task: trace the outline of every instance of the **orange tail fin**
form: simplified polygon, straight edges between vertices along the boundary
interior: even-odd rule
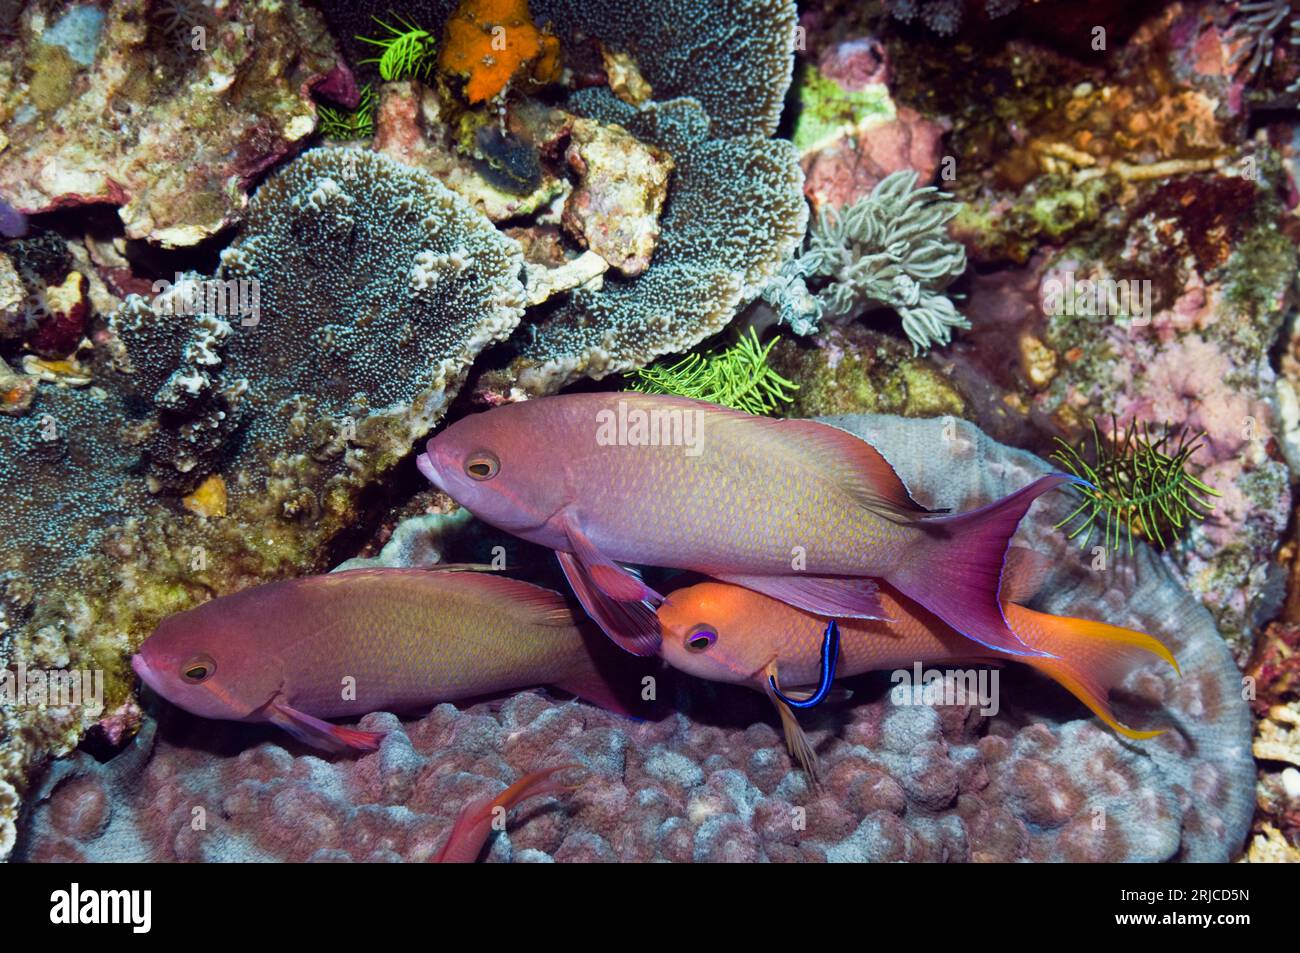
[[[493,798],[484,798],[469,803],[461,811],[446,842],[432,861],[436,863],[473,863],[478,857],[492,830],[492,823],[498,810],[507,811],[529,798],[559,793],[572,787],[554,780],[552,775],[581,766],[573,764],[565,764],[526,774]]]
[[[1115,731],[1129,738],[1143,740],[1161,734],[1162,730],[1135,730],[1121,724],[1114,715],[1108,700],[1109,693],[1134,669],[1149,662],[1151,654],[1160,657],[1181,674],[1175,658],[1161,642],[1147,634],[1103,623],[1042,613],[1008,603],[1006,613],[1011,627],[1029,645],[1058,657],[1030,656],[1019,659],[1049,676],[1066,688]]]

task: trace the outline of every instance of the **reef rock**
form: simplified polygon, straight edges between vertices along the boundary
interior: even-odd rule
[[[128,0],[105,6],[88,3],[64,4],[46,0],[28,5],[18,21],[18,41],[0,49],[0,73],[15,77],[0,93],[0,193],[27,213],[103,201],[117,206],[128,237],[143,238],[169,247],[193,245],[234,221],[245,204],[247,185],[256,175],[297,150],[317,125],[308,87],[336,68],[336,50],[319,14],[296,1],[262,0],[232,6]]]

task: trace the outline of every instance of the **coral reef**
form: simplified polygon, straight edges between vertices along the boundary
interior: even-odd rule
[[[0,49],[0,72],[15,78],[0,88],[0,194],[26,213],[104,201],[117,206],[128,236],[171,246],[193,245],[235,221],[246,200],[245,189],[257,174],[300,148],[317,123],[307,87],[336,67],[336,51],[319,14],[294,0],[199,8],[212,22],[175,25],[186,41],[179,49],[148,16],[150,0],[126,0],[103,10],[88,4],[74,4],[56,19],[60,4],[47,0],[28,5],[19,20],[19,40]]]
[[[451,192],[427,176],[371,152],[324,148],[307,153],[262,185],[249,208],[246,232],[225,254],[217,280],[188,276],[156,298],[130,297],[94,341],[95,387],[41,386],[29,411],[0,428],[0,491],[24,503],[4,516],[7,601],[5,662],[104,670],[108,709],[117,712],[135,685],[122,658],[163,616],[205,597],[325,563],[332,540],[355,527],[365,511],[364,491],[386,477],[441,416],[479,350],[513,330],[524,307],[519,247]],[[0,761],[6,782],[22,792],[31,766],[74,745],[84,730],[102,722],[96,711],[28,707],[0,710]],[[200,482],[220,468],[221,483]],[[192,492],[183,503],[167,495]]]
[[[1223,860],[1300,858],[1300,555],[1291,485],[1300,475],[1300,136],[1296,1],[883,0],[759,0],[384,0],[123,0],[35,0],[0,6],[0,603],[0,676],[22,666],[103,673],[104,704],[0,702],[0,851],[31,859],[431,859],[464,804],[547,766],[584,765],[578,791],[524,807],[488,852],[491,860]],[[552,556],[479,524],[417,480],[409,452],[445,415],[621,375],[609,384],[701,396],[759,413],[825,416],[880,443],[923,504],[964,510],[1030,481],[1061,446],[1092,448],[1063,461],[1103,485],[1094,497],[1065,491],[1036,502],[1020,533],[1053,567],[1032,605],[1152,631],[1173,647],[1185,674],[1139,670],[1115,699],[1135,722],[1171,730],[1139,745],[1111,735],[1058,687],[1014,664],[1004,669],[1000,711],[905,705],[875,675],[852,683],[856,701],[801,714],[827,768],[826,790],[813,790],[786,755],[764,698],[663,673],[657,687],[672,716],[640,723],[538,693],[404,718],[377,712],[365,724],[394,729],[378,753],[329,761],[259,729],[202,723],[139,696],[125,657],[164,615],[263,581],[342,566],[480,562],[562,588]],[[1142,449],[1165,433],[1188,435],[1186,445]]]
[[[1163,666],[1144,667],[1127,682],[1126,705],[1172,730],[1139,745],[1115,737],[1061,690],[1028,672],[1006,672],[1000,711],[990,718],[973,707],[899,704],[879,680],[865,679],[852,708],[822,711],[807,722],[825,768],[825,789],[815,792],[789,759],[761,696],[694,682],[661,682],[683,711],[659,721],[630,721],[577,702],[557,703],[532,692],[459,710],[446,704],[411,722],[376,713],[361,720],[365,728],[390,730],[377,753],[326,761],[257,729],[201,723],[174,711],[156,732],[151,722],[128,749],[103,765],[83,754],[58,764],[35,794],[18,855],[31,860],[426,860],[437,850],[462,804],[543,766],[575,761],[588,772],[580,786],[560,803],[527,808],[491,845],[486,858],[497,861],[1100,860],[1226,861],[1245,839],[1254,799],[1248,710],[1240,698],[1239,675],[1207,615],[1144,546],[1135,566],[1094,573],[1051,528],[1068,501],[1060,496],[1025,521],[1021,540],[1053,555],[1054,576],[1042,590],[1040,608],[1142,627],[1167,641],[1184,667],[1181,681]],[[923,503],[965,508],[1001,494],[1049,469],[1042,460],[995,444],[965,422],[858,416],[834,421],[869,437],[889,455]]]
[[[861,36],[825,46],[815,64],[804,61],[798,73],[799,101],[792,134],[805,174],[805,191],[816,213],[827,207],[838,210],[864,200],[888,174],[910,169],[916,171],[921,185],[929,184],[939,168],[945,121],[927,118],[908,106],[901,106],[892,99],[888,85],[890,75],[888,55],[882,43],[874,36]]]
[[[583,375],[596,378],[641,367],[664,354],[684,352],[723,328],[743,305],[752,301],[800,242],[808,215],[800,190],[802,176],[788,141],[748,137],[713,139],[702,135],[710,120],[688,99],[633,108],[603,91],[592,90],[570,103],[578,113],[623,126],[639,139],[667,151],[677,166],[660,223],[661,234],[654,262],[645,272],[632,280],[607,277],[600,289],[585,285],[543,311],[510,370],[519,387],[530,393],[546,393]]]
[[[687,96],[698,101],[712,121],[711,134],[720,137],[774,134],[791,77],[796,18],[793,0],[671,0],[657,5],[654,17],[646,17],[644,6],[627,0],[535,0],[527,6],[533,24],[548,26],[560,43],[560,59],[580,63],[593,43],[633,61],[658,101]],[[352,63],[371,55],[371,49],[354,38],[373,33],[373,17],[388,17],[388,3],[350,0],[322,0],[320,5]],[[402,5],[408,21],[438,36],[461,4],[446,0],[416,0]],[[466,0],[471,13],[478,3],[490,10],[523,6],[516,0]],[[594,76],[582,86],[606,81],[604,58],[597,57]]]
[[[584,375],[596,379],[643,366],[662,354],[683,353],[720,330],[769,280],[802,237],[808,213],[797,192],[802,180],[788,141],[771,139],[791,73],[796,24],[791,3],[738,0],[666,8],[651,24],[624,3],[556,4],[466,1],[453,12],[443,3],[414,3],[405,10],[409,22],[435,34],[444,29],[439,64],[468,82],[450,84],[472,102],[498,101],[499,125],[486,126],[435,90],[381,91],[376,146],[386,154],[432,171],[498,222],[534,214],[542,224],[560,201],[563,230],[619,272],[604,278],[573,256],[530,253],[553,243],[520,236],[533,265],[574,271],[575,275],[530,275],[533,332],[482,380],[485,400],[549,392]],[[455,50],[481,41],[485,24],[521,31],[559,39],[559,55],[572,69],[574,91],[556,93],[560,109],[548,111],[506,95],[510,78],[529,72],[531,42],[479,69]],[[324,4],[323,8],[346,49],[363,16],[383,14],[363,5]],[[711,31],[726,27],[728,39],[720,43]],[[550,161],[558,149],[564,166]],[[549,59],[542,51],[532,69]]]

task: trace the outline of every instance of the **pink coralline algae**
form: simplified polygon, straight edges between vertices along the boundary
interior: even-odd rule
[[[1240,675],[1206,611],[1175,582],[1161,560],[1143,546],[1134,562],[1097,573],[1051,527],[1071,505],[1064,494],[1038,502],[1016,539],[1050,557],[1051,573],[1031,606],[1143,629],[1165,640],[1183,667],[1181,680],[1160,663],[1135,671],[1116,700],[1131,722],[1170,729],[1151,742],[1131,743],[1114,735],[1057,687],[1016,666],[1002,671],[997,713],[984,715],[977,704],[931,705],[893,697],[882,675],[860,680],[853,705],[831,705],[803,721],[824,764],[823,787],[815,790],[793,764],[760,695],[693,682],[661,683],[661,699],[673,694],[678,712],[657,721],[637,721],[531,691],[459,710],[448,704],[405,723],[384,712],[364,717],[362,728],[390,731],[377,752],[327,761],[269,731],[204,722],[170,710],[159,728],[151,721],[132,745],[104,764],[83,753],[55,765],[34,796],[16,857],[32,860],[160,860],[425,861],[437,853],[464,803],[498,792],[527,772],[571,762],[585,768],[573,793],[525,804],[485,851],[489,861],[1061,861],[1226,861],[1240,850],[1254,807],[1250,716],[1240,691]],[[965,421],[862,416],[832,419],[881,446],[924,505],[967,508],[1025,484],[1049,468],[1041,459],[994,443]]]
[[[894,172],[906,169],[917,170],[922,186],[933,181],[941,159],[942,138],[946,131],[941,123],[928,119],[908,107],[900,107],[894,119],[862,127],[855,134],[843,136],[819,151],[805,156],[801,161],[805,174],[805,193],[817,210],[827,205],[837,209],[849,205],[868,195],[882,179]]]
[[[838,209],[868,196],[879,182],[893,172],[909,169],[917,171],[922,185],[932,182],[941,161],[942,139],[949,127],[946,121],[924,117],[914,109],[893,103],[888,89],[889,59],[881,41],[866,35],[824,47],[815,66],[805,65],[800,91],[801,109],[794,136],[805,177],[805,192],[815,211],[827,206]]]

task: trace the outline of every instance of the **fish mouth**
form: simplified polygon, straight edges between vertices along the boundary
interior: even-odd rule
[[[433,459],[431,449],[427,449],[424,453],[419,454],[416,459],[417,469],[438,489],[443,492],[447,492],[440,477],[439,470]]]
[[[136,652],[131,659],[131,667],[140,679],[153,690],[159,694],[163,694],[161,687],[162,681],[157,672],[152,669],[142,654]]]

